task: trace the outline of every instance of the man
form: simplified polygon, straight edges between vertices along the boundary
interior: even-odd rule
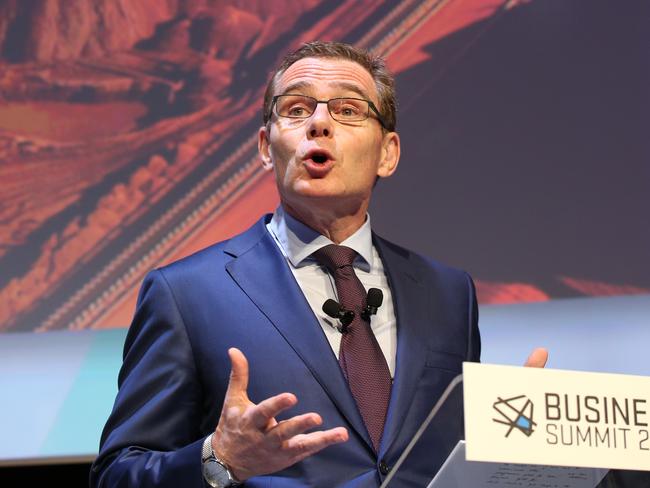
[[[372,235],[367,211],[375,181],[393,175],[400,158],[400,140],[395,130],[395,88],[382,60],[344,44],[313,42],[288,55],[269,83],[264,103],[264,125],[259,131],[259,151],[264,167],[275,175],[282,206],[242,234],[147,275],[127,339],[115,406],[104,430],[100,453],[91,472],[91,484],[98,487],[193,486],[230,486],[242,481],[247,486],[379,486],[449,382],[460,372],[463,360],[479,361],[480,347],[474,286],[468,274],[438,264]],[[395,485],[424,486],[461,433],[452,425],[443,432],[431,432],[396,476]],[[371,288],[381,289],[384,303],[372,310],[364,294]],[[331,319],[320,310],[327,298],[335,300],[333,315],[342,319]]]

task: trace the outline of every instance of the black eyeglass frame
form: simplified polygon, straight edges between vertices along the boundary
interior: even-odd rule
[[[318,104],[325,103],[329,113],[333,120],[340,122],[346,122],[337,119],[332,113],[330,109],[329,102],[337,100],[355,100],[367,102],[369,108],[374,112],[377,120],[385,130],[390,131],[387,126],[387,125],[379,111],[373,102],[364,98],[350,97],[337,97],[326,100],[319,100],[313,97],[305,95],[285,93],[287,94],[277,95],[273,96],[268,121],[271,117],[271,114],[275,113],[279,117],[303,120],[310,118],[313,114],[313,113],[306,117],[280,115],[275,109],[277,108],[277,100],[284,96],[299,96],[313,100]],[[365,118],[358,121],[367,120],[371,114],[367,113]]]

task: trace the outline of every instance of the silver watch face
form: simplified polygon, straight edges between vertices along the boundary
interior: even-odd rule
[[[227,468],[213,458],[203,462],[203,475],[206,481],[211,487],[218,488],[226,488],[231,486],[231,481]]]

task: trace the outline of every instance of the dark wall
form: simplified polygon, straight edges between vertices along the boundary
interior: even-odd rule
[[[582,294],[561,282],[562,276],[614,285],[633,285],[650,290],[650,89],[650,4],[641,1],[617,2],[598,0],[550,0],[526,3],[497,18],[481,22],[426,47],[431,59],[397,76],[401,104],[399,128],[403,144],[403,158],[396,176],[378,187],[373,207],[376,228],[386,235],[426,254],[468,269],[476,278],[493,281],[530,283],[557,298]],[[459,53],[450,63],[450,53]]]

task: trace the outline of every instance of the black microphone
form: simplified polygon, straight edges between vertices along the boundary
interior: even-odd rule
[[[370,288],[367,293],[366,307],[364,309],[361,314],[361,317],[365,320],[369,322],[372,315],[376,314],[378,309],[382,305],[383,299],[383,294],[381,290],[377,288]]]
[[[322,307],[323,312],[332,318],[337,319],[341,322],[341,327],[337,329],[342,333],[346,333],[348,325],[351,323],[355,315],[354,311],[347,310],[342,307],[339,303],[332,299],[327,299]]]

